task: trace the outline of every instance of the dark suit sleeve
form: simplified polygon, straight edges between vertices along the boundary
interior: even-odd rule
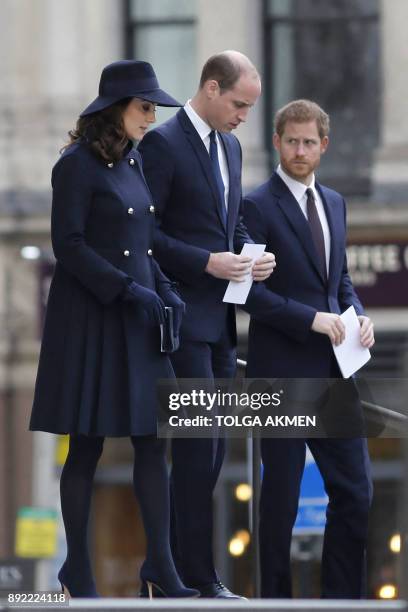
[[[357,295],[348,272],[347,260],[347,256],[345,252],[342,274],[338,294],[338,299],[341,310],[343,312],[352,305],[353,305],[358,316],[364,314],[364,309]],[[347,228],[346,211],[346,205],[343,199],[344,213],[344,220],[345,228]]]
[[[245,243],[253,243],[254,241],[249,234],[243,218],[243,203],[241,197],[240,211],[239,209],[238,221],[235,229],[234,236],[234,253],[240,253]]]
[[[263,283],[253,283],[253,285],[244,308],[254,319],[270,326],[285,334],[296,341],[304,342],[308,339],[312,324],[317,311],[313,308],[272,291]],[[247,198],[244,201],[244,218],[249,231],[256,242],[269,245],[270,241],[268,236],[267,221],[255,202]]]
[[[152,131],[145,136],[139,145],[138,149],[142,156],[143,170],[147,183],[151,192],[156,209],[156,228],[154,240],[156,258],[161,262],[165,262],[165,267],[172,275],[188,283],[203,274],[210,255],[209,251],[186,243],[167,234],[162,228],[162,219],[169,201],[174,177],[174,158],[170,147],[164,137],[156,131]]]
[[[92,200],[92,190],[90,178],[91,173],[85,164],[83,157],[75,154],[68,154],[58,162],[54,168],[52,176],[53,193],[51,223],[51,236],[54,253],[57,260],[65,270],[69,272],[101,302],[107,304],[111,302],[122,292],[126,285],[126,274],[111,264],[86,244],[85,237],[85,226]]]

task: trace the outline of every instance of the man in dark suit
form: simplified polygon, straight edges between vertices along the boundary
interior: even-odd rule
[[[363,308],[355,292],[347,270],[346,253],[346,219],[345,202],[340,194],[315,182],[314,172],[328,145],[329,117],[317,104],[307,100],[298,100],[290,103],[277,112],[275,119],[274,145],[279,154],[280,164],[270,179],[247,196],[244,207],[246,224],[253,239],[273,248],[278,264],[276,272],[263,284],[253,285],[246,307],[251,314],[247,377],[286,378],[342,378],[331,346],[341,344],[345,336],[345,330],[339,314],[353,304],[361,325],[360,339],[362,346],[371,347],[374,342],[372,321],[363,314]],[[360,598],[364,591],[364,570],[368,515],[372,492],[366,439],[350,437],[341,439],[263,439],[261,445],[264,470],[260,506],[260,540],[262,597],[291,597],[290,549],[292,529],[296,518],[300,483],[304,467],[306,443],[314,456],[323,477],[329,498],[322,561],[322,597]],[[357,419],[362,408],[357,398],[353,407]]]
[[[241,280],[250,267],[252,260],[238,254],[245,242],[252,242],[241,219],[241,149],[238,141],[230,132],[245,120],[261,91],[260,76],[247,57],[235,51],[227,51],[211,57],[204,65],[198,92],[174,117],[146,135],[139,147],[143,160],[143,168],[156,207],[158,223],[154,243],[155,256],[170,278],[178,282],[180,294],[186,303],[186,310],[181,329],[181,347],[171,358],[178,378],[228,378],[234,376],[236,365],[236,336],[234,307],[222,302],[228,280]],[[172,446],[172,490],[175,510],[173,525],[176,534],[174,552],[179,569],[186,584],[196,585],[203,597],[226,598],[236,597],[220,582],[214,567],[212,545],[212,496],[225,453],[224,440],[220,439],[174,439]],[[273,254],[265,254],[253,267],[253,279],[262,280],[269,276],[274,266]]]

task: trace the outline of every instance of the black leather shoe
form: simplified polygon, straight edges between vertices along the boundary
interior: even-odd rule
[[[200,598],[222,598],[241,599],[246,600],[246,598],[233,593],[219,581],[216,582],[203,585],[195,585],[195,587],[200,593]]]

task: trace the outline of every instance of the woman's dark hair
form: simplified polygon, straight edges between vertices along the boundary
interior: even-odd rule
[[[79,117],[75,128],[67,133],[71,139],[61,150],[80,140],[86,141],[92,152],[105,162],[114,162],[118,161],[123,157],[123,153],[128,144],[129,139],[125,133],[122,116],[123,112],[132,98],[126,98],[117,102],[102,110],[83,117]]]

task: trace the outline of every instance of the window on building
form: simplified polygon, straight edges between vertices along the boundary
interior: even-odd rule
[[[271,166],[275,161],[271,140],[273,114],[280,107],[294,98],[309,98],[320,104],[331,116],[331,145],[323,159],[319,175],[321,181],[349,195],[362,196],[370,194],[370,176],[373,154],[378,143],[380,79],[379,68],[379,23],[378,0],[264,0],[266,106],[266,147],[271,153]]]
[[[160,82],[160,86],[183,104],[197,87],[196,58],[196,24],[197,4],[196,0],[131,0],[126,1],[126,57],[148,61],[152,64]],[[159,108],[157,114],[157,122],[160,123],[174,114],[174,109]]]

